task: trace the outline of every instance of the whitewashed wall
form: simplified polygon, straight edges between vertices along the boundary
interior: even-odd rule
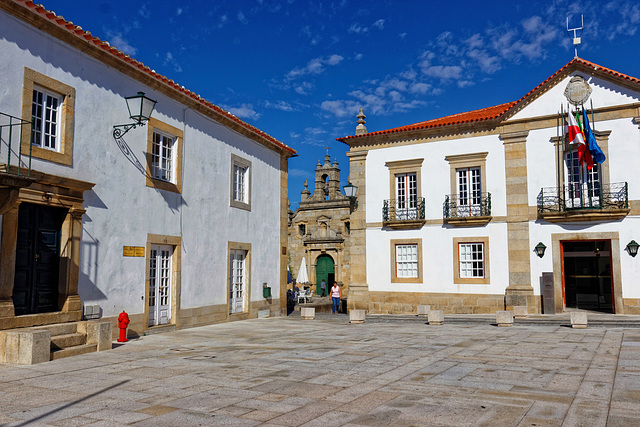
[[[0,62],[0,111],[21,117],[23,76],[23,68],[27,67],[76,88],[73,167],[34,159],[32,166],[34,170],[95,183],[94,189],[85,193],[86,216],[83,225],[79,293],[84,303],[99,303],[105,317],[124,311],[140,314],[144,310],[145,258],[122,257],[122,246],[146,246],[148,233],[182,237],[181,307],[186,308],[227,303],[227,242],[232,241],[252,244],[251,301],[262,299],[262,282],[271,285],[273,297],[279,298],[280,208],[280,159],[278,154],[233,131],[70,47],[4,14],[0,28],[0,57],[12,59]],[[112,137],[113,125],[130,122],[124,98],[140,91],[158,101],[153,117],[184,131],[182,195],[146,187],[145,176],[124,156]],[[251,161],[251,212],[229,207],[231,153]],[[129,131],[123,138],[142,165],[146,165],[147,126]]]

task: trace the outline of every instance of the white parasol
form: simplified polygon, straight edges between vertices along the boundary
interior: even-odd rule
[[[307,270],[306,261],[305,257],[303,257],[300,266],[298,274],[296,279],[297,283],[302,283],[300,284],[307,283],[309,280]]]

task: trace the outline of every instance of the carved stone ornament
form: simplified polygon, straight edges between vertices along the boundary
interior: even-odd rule
[[[573,76],[570,80],[565,89],[564,94],[567,99],[572,105],[576,106],[584,104],[589,98],[592,92],[591,88],[587,81],[583,78],[579,76]]]

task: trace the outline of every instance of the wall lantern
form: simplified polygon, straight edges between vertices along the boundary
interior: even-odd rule
[[[343,186],[345,194],[350,200],[350,201],[354,203],[355,208],[357,208],[357,204],[356,197],[358,187],[348,182],[348,184]]]
[[[546,246],[541,242],[540,242],[535,246],[534,250],[538,257],[542,258],[544,255],[546,248]]]
[[[151,116],[157,101],[151,99],[145,96],[144,92],[138,92],[138,94],[130,97],[125,97],[130,117],[135,122],[130,124],[116,125],[114,127],[113,134],[114,138],[118,139],[124,136],[129,130],[139,126],[144,126]]]
[[[627,245],[626,247],[629,253],[632,257],[635,257],[637,255],[638,251],[638,249],[640,246],[635,240],[631,240]]]

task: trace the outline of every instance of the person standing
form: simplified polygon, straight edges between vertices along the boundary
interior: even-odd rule
[[[322,279],[320,286],[321,293],[321,297],[324,297],[326,293],[326,283],[324,279]]]
[[[333,304],[332,309],[333,314],[337,314],[339,310],[339,306],[341,298],[341,290],[339,286],[335,283],[331,289],[331,296]]]

